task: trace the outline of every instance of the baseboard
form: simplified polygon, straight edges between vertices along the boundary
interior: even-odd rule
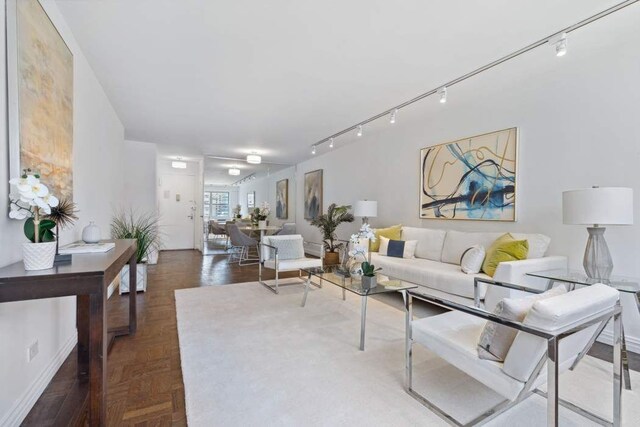
[[[53,377],[67,358],[77,343],[77,332],[75,332],[64,344],[52,360],[30,386],[14,406],[0,421],[0,427],[10,427],[19,426],[26,417]]]
[[[632,336],[626,335],[625,339],[627,350],[634,353],[640,354],[640,339]],[[614,344],[613,343],[613,334],[611,330],[605,329],[600,335],[597,341],[610,345]]]

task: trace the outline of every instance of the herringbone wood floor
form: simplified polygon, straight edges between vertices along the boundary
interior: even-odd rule
[[[228,263],[228,257],[219,251],[213,250],[216,255],[203,256],[197,251],[166,251],[161,253],[158,265],[149,266],[149,283],[147,292],[138,294],[138,330],[135,336],[118,338],[115,342],[108,358],[108,424],[115,426],[151,426],[186,425],[184,398],[176,322],[174,289],[255,281],[257,277],[257,266],[242,266]],[[24,425],[35,426],[63,425],[61,420],[69,418],[65,412],[77,408],[78,385],[75,380],[75,350],[61,368],[24,421]],[[125,324],[128,305],[126,296],[119,297],[116,293],[108,302],[108,319],[110,325]],[[610,360],[611,348],[598,342],[591,352],[594,356]],[[631,354],[631,367],[640,371],[640,356]],[[73,424],[85,424],[83,417]],[[274,277],[266,272],[265,277],[270,278]]]

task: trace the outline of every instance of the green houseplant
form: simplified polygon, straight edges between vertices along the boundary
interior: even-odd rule
[[[137,291],[145,291],[147,284],[147,260],[151,252],[158,250],[161,244],[161,238],[158,227],[159,217],[154,213],[137,213],[132,210],[120,211],[115,214],[111,223],[111,236],[115,239],[136,239],[137,243],[136,257],[137,263]],[[129,267],[127,264],[120,273],[120,294],[129,292]]]
[[[361,265],[362,273],[362,279],[361,277],[362,285],[363,289],[370,289],[376,287],[377,284],[376,271],[380,270],[380,268],[376,269],[375,266],[367,261],[363,261]]]
[[[338,241],[336,231],[339,225],[343,223],[349,223],[354,221],[354,215],[350,212],[351,206],[347,205],[338,206],[334,203],[329,206],[326,214],[322,214],[309,222],[313,225],[319,228],[322,233],[323,242],[325,246],[325,264],[330,265],[334,265],[339,263],[339,250],[344,244]]]

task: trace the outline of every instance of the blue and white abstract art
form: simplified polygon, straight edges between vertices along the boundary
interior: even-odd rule
[[[511,128],[421,149],[420,218],[479,220],[516,221],[516,177],[518,128]]]

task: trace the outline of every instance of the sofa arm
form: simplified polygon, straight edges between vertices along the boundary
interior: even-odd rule
[[[493,279],[495,281],[515,284],[541,290],[546,289],[546,282],[542,279],[527,276],[527,273],[546,270],[567,268],[567,258],[563,256],[549,256],[547,257],[515,261],[501,262],[497,267]],[[491,311],[502,298],[523,295],[527,295],[518,291],[493,287],[489,287],[485,296],[485,308]]]

